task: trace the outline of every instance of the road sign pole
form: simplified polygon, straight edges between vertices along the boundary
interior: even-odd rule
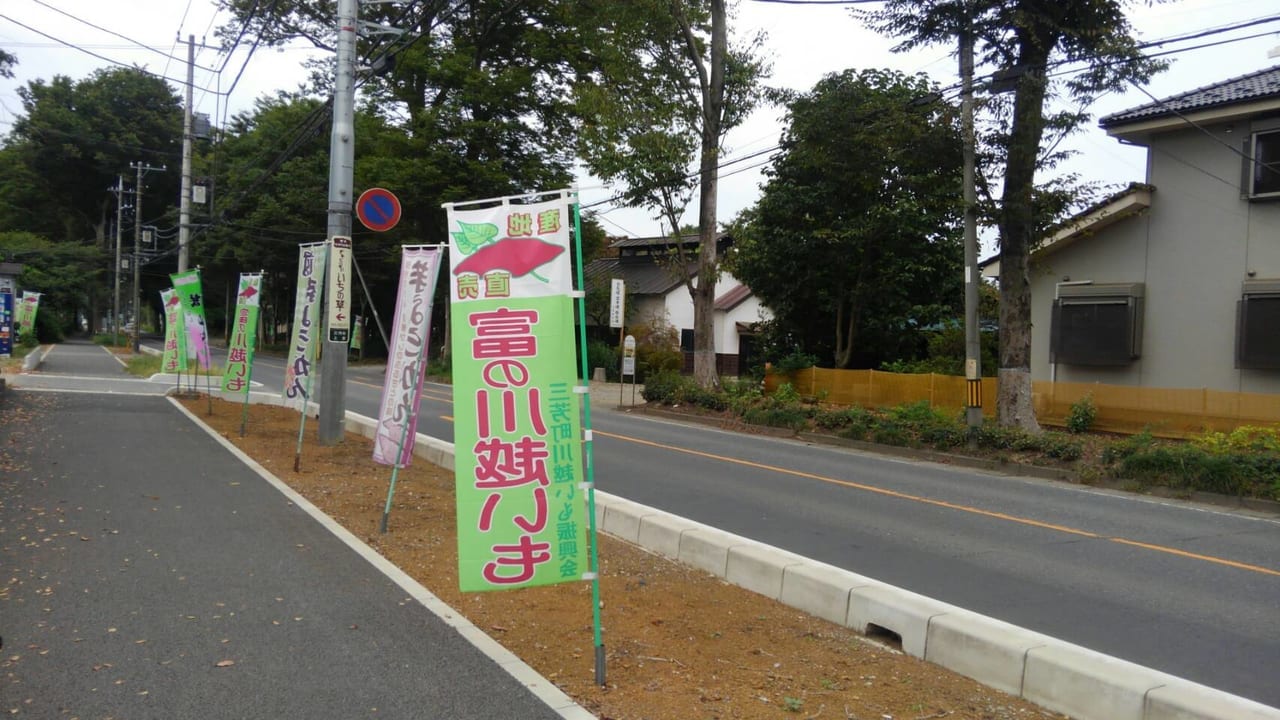
[[[331,135],[328,216],[328,237],[350,236],[353,199],[354,131],[354,73],[358,0],[337,0],[337,41],[332,130]],[[335,445],[343,439],[345,408],[345,379],[347,364],[346,338],[337,343],[325,332],[320,377],[320,397],[319,440],[322,445]],[[335,279],[329,277],[327,284],[331,287]]]

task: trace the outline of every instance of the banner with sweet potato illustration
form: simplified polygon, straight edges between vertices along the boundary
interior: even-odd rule
[[[487,591],[582,580],[589,568],[583,488],[582,439],[574,327],[568,200],[563,196],[555,201],[532,204],[507,203],[475,210],[449,206],[452,343],[456,458],[455,465],[460,587],[464,591]]]

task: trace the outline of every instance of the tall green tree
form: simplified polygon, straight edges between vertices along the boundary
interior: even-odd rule
[[[164,81],[135,69],[116,68],[97,71],[80,81],[64,76],[30,82],[18,90],[23,111],[0,146],[0,229],[33,233],[57,244],[85,247],[96,255],[98,268],[111,268],[114,262],[114,247],[109,247],[107,229],[116,219],[116,198],[112,191],[121,172],[132,181],[131,162],[174,166],[174,172],[146,175],[142,224],[162,224],[171,213],[177,197],[182,119],[177,97]],[[50,312],[63,312],[72,319],[80,311],[93,323],[104,314],[98,309],[108,303],[107,275],[93,272],[59,274],[46,273],[38,277],[55,278],[59,288],[31,284],[30,289],[50,293]],[[85,303],[54,310],[57,302]],[[123,231],[126,238],[133,234],[132,221]]]
[[[1130,82],[1144,82],[1164,66],[1141,55],[1124,10],[1135,2],[1124,0],[887,0],[879,10],[853,11],[881,32],[901,38],[898,50],[937,44],[953,45],[961,31],[972,31],[981,63],[1015,78],[1016,86],[1003,140],[1003,189],[996,212],[1000,246],[1000,361],[997,411],[1001,424],[1038,429],[1032,404],[1030,363],[1031,315],[1029,257],[1048,223],[1037,201],[1036,174],[1045,156],[1042,145],[1047,127],[1054,126],[1065,133],[1089,118],[1083,110],[1064,114],[1046,112],[1047,102],[1058,94],[1084,109],[1101,93],[1123,88]],[[1067,63],[1083,66],[1083,71],[1054,80],[1049,70]]]
[[[0,77],[9,78],[13,78],[13,68],[17,63],[17,58],[12,54],[0,49]]]
[[[685,278],[694,306],[694,378],[705,387],[717,386],[714,316],[715,286],[719,275],[717,201],[719,170],[725,134],[743,122],[763,96],[761,81],[770,70],[759,54],[763,34],[731,47],[728,41],[731,17],[724,0],[638,0],[634,2],[597,4],[586,34],[598,64],[574,90],[580,116],[579,151],[589,169],[602,180],[623,182],[627,203],[652,209],[674,238],[679,236],[680,221],[696,187],[699,193],[698,221],[699,253],[696,275]]]
[[[91,292],[104,277],[110,265],[103,264],[101,255],[95,248],[77,243],[52,242],[36,234],[20,231],[0,232],[0,257],[24,265],[19,281],[22,288],[42,293],[37,321],[37,336],[43,342],[59,341],[66,334],[76,330],[76,323],[82,313],[87,313],[92,304]]]
[[[103,245],[107,223],[114,220],[115,199],[108,189],[115,186],[118,173],[130,174],[130,162],[142,162],[154,165],[173,165],[180,157],[182,118],[178,98],[163,80],[134,69],[99,70],[79,81],[63,76],[33,81],[18,90],[23,110],[4,143],[5,165],[21,174],[17,177],[0,179],[0,220],[6,227],[39,233],[56,241],[81,242],[92,239]],[[149,176],[148,191],[156,193],[144,202],[145,222],[163,214],[177,198],[177,172]]]
[[[836,367],[876,367],[884,360],[896,359],[910,344],[918,328],[955,315],[961,299],[961,146],[956,109],[941,100],[926,78],[880,70],[846,71],[824,77],[811,91],[790,98],[779,157],[770,169],[758,203],[741,220],[731,268],[773,310],[780,325],[789,328],[808,352]]]

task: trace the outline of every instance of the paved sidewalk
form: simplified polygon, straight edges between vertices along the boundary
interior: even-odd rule
[[[164,398],[119,394],[8,390],[0,420],[0,711],[18,718],[517,718],[550,719],[562,717],[490,658],[232,455]],[[108,372],[95,347],[63,344],[46,361],[45,374]]]

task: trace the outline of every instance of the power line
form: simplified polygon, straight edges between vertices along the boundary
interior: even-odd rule
[[[176,57],[126,36],[98,25],[51,5],[41,0],[31,0],[37,4],[71,19],[108,34],[126,41],[133,45],[157,54],[172,60],[176,60],[185,63],[184,59]],[[212,68],[200,68],[212,72]]]
[[[56,42],[59,44],[84,53],[113,65],[119,66],[170,82],[185,83],[185,81],[158,74],[139,66],[127,64],[91,51],[83,47],[56,37],[13,19],[4,14],[0,14],[0,19],[6,20],[29,31]]]

